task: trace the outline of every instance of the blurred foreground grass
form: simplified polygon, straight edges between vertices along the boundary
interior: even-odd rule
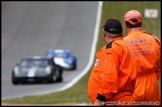
[[[104,3],[103,1],[102,16],[99,31],[99,35],[97,48],[96,52],[97,51],[106,43],[103,41],[102,34],[102,27],[105,21],[109,18],[116,18],[120,20],[123,26],[124,35],[126,33],[126,29],[125,28],[123,19],[124,15],[124,13],[128,11],[129,10],[136,9],[140,11],[143,15],[143,29],[147,32],[151,33],[155,35],[160,39],[161,39],[160,20],[161,14],[160,5],[160,1],[137,1],[105,1]],[[72,104],[70,105],[79,104],[91,104],[89,98],[88,100],[87,91],[87,84],[89,76],[91,69],[81,80],[72,87],[64,91],[60,92],[47,94],[43,95],[29,96],[25,96],[21,98],[16,98],[12,99],[2,100],[2,104],[6,103],[11,105],[18,104],[46,104],[46,105],[50,104],[67,105]],[[144,17],[144,10],[146,9],[157,9],[158,11],[158,18],[153,19],[149,19]],[[159,81],[160,87],[161,85],[161,78]]]

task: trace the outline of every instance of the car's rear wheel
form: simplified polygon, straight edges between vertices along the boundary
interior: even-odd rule
[[[77,68],[77,62],[72,69],[72,70],[76,70]]]
[[[54,72],[53,70],[53,72],[51,78],[49,81],[49,83],[53,83],[56,82],[59,74],[59,69],[57,67]]]
[[[58,68],[58,72],[59,70],[58,75],[56,82],[60,82],[63,81],[62,75],[63,71],[63,69],[62,68]]]

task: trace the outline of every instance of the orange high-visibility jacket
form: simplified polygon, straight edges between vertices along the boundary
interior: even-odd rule
[[[119,37],[114,40],[114,41],[109,43],[102,48],[96,55],[96,61],[93,68],[92,69],[88,82],[88,96],[92,103],[94,103],[95,100],[98,96],[100,100],[109,101],[116,101],[116,99],[124,101],[134,101],[134,99],[130,98],[132,93],[133,93],[135,86],[136,70],[130,54],[127,47],[124,43],[122,39],[122,37]],[[120,92],[120,96],[119,94]]]
[[[137,71],[137,75],[136,86],[133,96],[134,97],[136,101],[160,101],[160,94],[158,80],[160,76],[161,71],[160,56],[161,58],[160,47],[160,42],[157,37],[154,36],[145,32],[140,28],[135,28],[128,30],[127,36],[124,37],[124,41],[127,45],[128,46],[132,56],[135,61]]]

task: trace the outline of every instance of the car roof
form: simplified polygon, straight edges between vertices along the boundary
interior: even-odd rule
[[[54,54],[70,54],[72,52],[70,50],[66,50],[58,49],[54,50],[50,49],[52,50],[48,50],[48,52],[46,53],[51,54],[49,53]]]

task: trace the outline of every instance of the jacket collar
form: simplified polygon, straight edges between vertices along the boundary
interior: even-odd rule
[[[123,36],[119,36],[115,38],[111,41],[107,43],[107,44],[114,41],[118,40],[122,40],[123,38]]]
[[[112,46],[112,42],[118,40],[122,40],[124,38],[121,36],[114,38],[112,41],[106,44],[106,49],[113,47]]]
[[[123,38],[124,37],[120,36],[113,39],[115,40],[112,41],[118,40],[122,40]]]
[[[141,31],[143,31],[142,28],[138,28],[140,27],[136,28],[133,28],[129,29],[126,35],[128,35],[132,32]]]

